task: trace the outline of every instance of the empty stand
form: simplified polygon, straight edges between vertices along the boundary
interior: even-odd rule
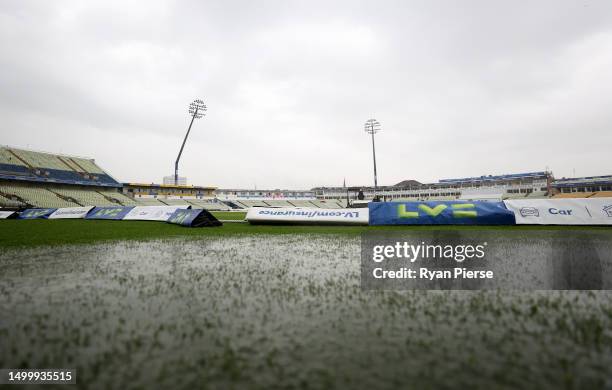
[[[289,203],[296,207],[313,207],[314,205],[307,200],[289,200]]]
[[[604,197],[612,197],[612,191],[602,191],[594,193],[591,197],[595,198]]]
[[[0,164],[13,165],[19,166],[27,168],[27,164],[12,153],[9,149],[2,147],[0,149]]]
[[[28,185],[15,184],[8,182],[0,182],[0,191],[3,196],[11,198],[17,197],[19,201],[30,206],[48,208],[73,207],[82,205],[80,204],[63,198],[46,188]]]
[[[342,206],[335,201],[333,200],[313,200],[309,202],[312,203],[315,207],[331,209],[335,209],[342,208]]]
[[[237,209],[230,206],[222,202],[211,202],[211,201],[188,199],[188,203],[190,204],[193,209],[204,209],[210,211],[228,211],[237,210],[239,211],[243,209]]]
[[[58,188],[50,188],[50,192],[51,191],[60,195],[71,198],[75,200],[79,203],[83,205],[92,206],[113,206],[122,205],[118,202],[114,202],[92,189],[82,188],[72,188],[68,189]]]
[[[10,199],[1,195],[0,196],[0,207],[11,208],[19,208],[24,207],[27,205],[21,201]]]
[[[84,158],[59,155],[49,153],[39,152],[6,147],[0,147],[0,178],[9,179],[26,179],[36,181],[42,181],[46,180],[68,184],[87,184],[120,187],[119,183],[107,174],[92,160]]]
[[[185,200],[181,199],[163,199],[162,201],[168,205],[179,206],[187,206],[191,205],[190,203]]]
[[[156,198],[135,198],[136,202],[138,205],[151,206],[166,206],[167,204]]]
[[[265,200],[264,202],[270,206],[273,207],[294,207],[292,204],[285,200]]]
[[[522,193],[507,193],[502,196],[503,201],[504,200],[515,199],[519,199],[527,197],[526,196],[526,194]]]
[[[553,198],[557,199],[564,198],[587,198],[592,196],[596,193],[590,192],[574,192],[570,193],[560,193],[553,196]]]
[[[197,199],[186,199],[187,202],[193,206],[191,207],[196,209],[200,208],[205,209],[209,211],[225,211],[233,209],[225,204],[221,202],[212,202],[207,200]]]
[[[247,208],[254,207],[269,207],[268,203],[267,205],[263,200],[240,200],[242,201],[238,201],[242,204]]]
[[[537,199],[546,198],[547,196],[547,192],[545,191],[534,191],[531,193],[527,194],[526,198]]]
[[[124,206],[135,206],[140,204],[136,200],[122,193],[109,189],[100,189],[96,192],[105,197],[110,199],[111,201],[114,200]]]

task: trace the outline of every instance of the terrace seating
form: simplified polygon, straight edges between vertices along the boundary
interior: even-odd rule
[[[13,208],[17,208],[26,206],[26,204],[20,201],[7,198],[1,195],[0,196],[0,207]]]
[[[135,206],[140,204],[137,201],[130,197],[122,193],[112,190],[108,189],[108,190],[103,189],[103,190],[96,191],[98,192],[105,197],[113,199],[119,202],[119,204],[123,205],[124,206]]]
[[[242,201],[238,201],[247,208],[254,207],[268,207],[270,206],[263,201],[261,200],[240,200]]]
[[[288,202],[294,206],[297,207],[313,207],[313,204],[309,202],[311,201],[305,200],[289,200]]]
[[[342,206],[335,201],[333,200],[313,200],[309,202],[311,203],[316,207],[328,209],[335,209],[342,208]]]
[[[135,199],[137,204],[143,206],[167,206],[167,204],[156,198],[137,198]]]
[[[187,202],[192,205],[192,209],[205,209],[209,211],[222,211],[231,210],[231,208],[225,204],[220,202],[211,202],[206,200],[196,199],[187,199]]]
[[[185,200],[181,199],[163,199],[162,201],[168,205],[181,206],[187,206],[191,205],[190,203]]]
[[[612,191],[600,191],[595,193],[590,197],[594,198],[607,197],[612,197]]]
[[[100,184],[108,184],[118,186],[119,183],[107,174],[91,160],[84,158],[51,154],[52,153],[36,152],[14,148],[0,147],[0,175],[7,179],[29,179],[37,181],[45,181],[62,182],[66,184],[75,184],[92,183],[93,185]]]
[[[20,160],[7,149],[3,147],[0,147],[0,164],[13,165],[19,166],[28,168],[27,167],[27,166],[24,162]]]
[[[264,202],[270,206],[273,207],[293,207],[293,205],[287,201],[285,200],[265,200]]]
[[[10,151],[13,155],[15,155],[19,157],[21,161],[25,162],[29,166],[35,168],[45,168],[59,170],[66,170],[68,167],[59,160],[55,155],[51,154],[43,153],[11,148]]]
[[[84,189],[76,188],[72,189],[56,188],[50,188],[50,192],[51,191],[60,195],[74,199],[79,203],[83,205],[92,206],[115,206],[120,203],[111,201],[101,194],[95,191],[95,190],[83,188]]]
[[[590,197],[595,194],[592,192],[574,192],[570,193],[560,193],[553,196],[553,198],[557,199],[564,198],[586,198]]]
[[[536,199],[546,198],[547,196],[547,192],[545,191],[535,191],[526,195],[527,198]]]
[[[505,193],[504,195],[503,193],[502,200],[504,200],[521,199],[526,197],[526,194],[522,193]]]
[[[0,191],[4,194],[11,195],[21,199],[21,203],[36,207],[53,208],[81,206],[80,204],[60,197],[56,194],[45,188],[33,186],[26,186],[2,182],[4,183],[0,183]]]

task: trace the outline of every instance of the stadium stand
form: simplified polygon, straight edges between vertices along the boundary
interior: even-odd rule
[[[180,206],[190,206],[191,204],[185,200],[181,199],[163,199],[163,203],[166,203],[167,205]]]
[[[287,201],[285,200],[265,200],[264,202],[270,206],[273,207],[293,207],[293,205]]]
[[[21,208],[26,206],[26,204],[20,201],[16,200],[10,199],[1,195],[0,196],[0,207],[5,208],[13,209],[16,208]]]
[[[199,209],[205,209],[209,211],[227,211],[233,208],[222,202],[213,202],[205,200],[199,199],[186,199],[187,202],[192,205],[192,208]]]
[[[535,192],[528,193],[526,197],[529,198],[533,199],[537,199],[546,198],[547,196],[547,192],[545,191],[533,191]]]
[[[587,198],[592,196],[596,193],[590,192],[574,192],[570,193],[559,193],[554,195],[553,198],[557,199],[562,198]]]
[[[123,186],[109,175],[91,159],[80,157],[32,151],[4,146],[0,146],[0,206],[17,208],[36,207],[50,208],[61,207],[127,205],[138,204],[117,190]]]
[[[591,197],[595,198],[604,197],[612,197],[612,191],[602,191],[594,193]]]
[[[311,201],[305,200],[291,200],[287,202],[291,203],[293,206],[298,207],[313,207],[313,204],[309,202]]]
[[[506,193],[502,195],[502,200],[516,199],[520,199],[525,198],[527,194],[521,193]]]
[[[88,184],[102,186],[116,186],[120,184],[95,164],[94,160],[78,157],[38,152],[2,146],[0,150],[0,178],[11,180],[43,181],[52,181],[56,183],[73,184]]]
[[[337,201],[331,200],[313,200],[309,202],[316,207],[323,208],[331,209],[335,209],[342,208],[342,207]]]
[[[0,194],[5,197],[11,199],[16,200],[29,206],[48,208],[71,207],[82,206],[72,198],[68,197],[64,197],[53,192],[46,188],[19,183],[0,182]]]
[[[135,200],[138,205],[149,206],[164,206],[168,205],[159,199],[155,198],[137,198]]]
[[[240,200],[239,202],[247,208],[254,207],[269,207],[268,203],[267,205],[263,200]]]
[[[135,206],[140,204],[132,198],[121,193],[110,189],[101,189],[96,191],[111,201],[115,200],[119,202],[122,206]]]
[[[68,189],[60,188],[49,188],[50,191],[62,196],[74,199],[77,202],[82,205],[95,206],[112,206],[121,205],[121,203],[117,201],[112,201],[106,197],[99,193],[94,190],[89,189],[85,188],[72,188]]]

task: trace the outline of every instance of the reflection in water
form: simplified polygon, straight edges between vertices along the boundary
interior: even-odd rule
[[[386,389],[405,388],[567,388],[570,377],[572,388],[604,388],[609,384],[612,341],[605,331],[612,328],[612,294],[608,292],[426,291],[363,291],[360,286],[359,239],[354,236],[281,235],[275,236],[222,237],[193,240],[178,239],[3,251],[0,256],[0,367],[77,367],[80,388],[255,388]]]
[[[551,261],[553,269],[553,289],[560,290],[598,290],[603,288],[602,275],[602,260],[599,255],[597,249],[599,245],[595,239],[584,235],[578,238],[569,238],[565,235],[555,239],[555,244],[552,251]]]

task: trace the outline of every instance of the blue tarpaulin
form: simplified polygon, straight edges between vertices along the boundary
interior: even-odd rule
[[[223,224],[215,218],[211,213],[203,209],[177,209],[169,218],[166,222],[189,227],[205,227],[220,226]]]
[[[33,209],[27,209],[20,213],[20,215],[16,218],[21,219],[31,219],[48,218],[51,214],[57,210],[56,208],[35,208]]]
[[[120,220],[124,218],[135,206],[110,206],[108,207],[96,207],[89,212],[85,218],[88,219],[99,219],[116,220]]]

